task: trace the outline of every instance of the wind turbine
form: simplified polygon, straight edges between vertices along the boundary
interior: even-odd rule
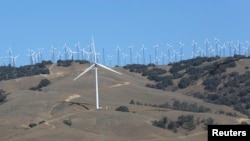
[[[229,56],[232,56],[232,43],[234,42],[231,41],[226,42],[228,43],[229,47]]]
[[[192,57],[196,58],[194,57],[196,57],[196,47],[197,43],[193,40],[192,44],[193,48]],[[195,56],[193,56],[193,55],[194,55]]]
[[[245,41],[247,45],[248,55],[249,57],[250,55],[250,42],[249,41]]]
[[[218,43],[219,39],[215,38],[214,37],[215,43],[215,49],[216,53],[215,56],[218,55]]]
[[[77,54],[79,52],[72,51],[69,47],[67,48],[69,53],[70,53],[70,56],[71,60],[74,60],[74,54]]]
[[[62,54],[59,50],[57,58],[58,56],[59,59],[60,61],[62,58]]]
[[[107,55],[107,56],[109,59],[109,66],[111,67],[112,58],[113,56],[111,55]]]
[[[9,65],[13,64],[12,63],[12,58],[11,60],[12,54],[12,49],[10,47],[7,51],[9,56]]]
[[[134,63],[133,62],[132,51],[133,45],[131,45],[130,47],[129,45],[130,57],[130,64]]]
[[[38,57],[38,62],[42,62],[42,52],[44,49],[42,47],[41,49],[36,49],[38,50],[37,59]]]
[[[163,52],[161,52],[162,65],[166,64],[165,63],[165,58],[166,54]]]
[[[51,58],[52,62],[56,63],[55,62],[55,49],[57,49],[53,46],[51,46]]]
[[[143,43],[141,50],[142,48],[142,54],[143,60],[143,64],[145,64],[145,53],[146,47],[145,49],[144,45]]]
[[[206,56],[208,56],[209,51],[208,50],[208,46],[209,42],[207,38],[206,38],[204,42],[206,47]]]
[[[103,59],[102,58],[103,64],[104,65],[106,65],[105,56],[105,51],[103,47],[102,53],[103,51],[102,55]]]
[[[16,56],[11,56],[13,67],[16,67],[16,59],[20,56],[18,55]]]
[[[80,45],[79,41],[76,45],[77,51],[76,50],[77,54],[77,60],[81,60],[79,58],[80,54],[79,56],[80,50]]]
[[[239,50],[238,54],[241,55],[241,43],[238,39],[237,43],[238,41],[238,52]]]
[[[135,57],[137,61],[137,64],[139,64],[139,59],[140,55],[137,51],[137,53]]]
[[[120,52],[121,50],[119,46],[118,45],[116,49],[117,53],[117,65],[120,66]]]
[[[26,55],[30,57],[30,62],[32,66],[34,63],[34,54],[33,50],[28,49],[28,55]]]
[[[182,61],[183,57],[183,48],[184,44],[182,42],[178,43],[180,44],[180,61]]]
[[[68,60],[68,49],[66,48],[68,48],[66,44],[66,42],[63,48],[64,48],[64,54],[65,60]]]
[[[95,49],[94,40],[92,36],[92,45],[91,47],[93,51],[94,59],[94,64],[92,64],[89,68],[85,69],[82,73],[75,78],[74,81],[76,80],[89,71],[93,68],[95,69],[95,76],[96,92],[96,109],[100,109],[102,107],[99,107],[99,98],[98,83],[98,70],[97,72],[98,67],[97,69],[98,66],[108,70],[110,71],[121,75],[121,73],[116,71],[101,64],[97,63],[97,52],[96,54]]]
[[[155,65],[158,65],[158,60],[157,62],[158,59],[157,58],[158,56],[157,55],[158,45],[154,45],[153,47],[155,50],[155,60],[157,64]]]
[[[169,65],[171,61],[170,51],[171,46],[172,47],[171,45],[167,43],[168,56],[168,61]]]
[[[123,55],[124,63],[124,67],[126,64],[126,59],[128,55],[124,53],[121,55]]]

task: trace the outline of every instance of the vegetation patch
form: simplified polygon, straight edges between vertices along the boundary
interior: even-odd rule
[[[204,124],[202,125],[205,130],[207,130],[207,126],[210,125],[215,124],[214,120],[210,117],[206,119],[202,119],[198,118],[195,119],[193,115],[182,115],[178,117],[177,118],[177,119],[173,121],[169,121],[168,123],[168,118],[166,117],[162,117],[161,119],[152,121],[152,125],[160,128],[165,129],[171,130],[176,133],[178,130],[178,128],[181,128],[190,131],[196,129],[196,126],[201,124],[202,123]]]
[[[116,108],[116,111],[125,112],[129,112],[129,110],[127,106],[120,106]]]
[[[71,126],[72,125],[72,121],[70,119],[67,119],[63,120],[63,123],[66,125]]]
[[[15,79],[18,78],[27,76],[31,76],[43,74],[48,74],[50,73],[46,66],[52,64],[52,62],[50,61],[43,61],[42,63],[38,63],[33,65],[27,65],[19,67],[13,67],[9,65],[10,66],[0,66],[0,81],[5,80]]]
[[[129,103],[130,104],[142,105],[147,106],[156,107],[160,108],[171,109],[183,111],[195,112],[206,113],[204,112],[209,112],[212,110],[209,108],[207,108],[201,105],[202,106],[199,106],[195,103],[181,102],[177,100],[175,100],[172,104],[172,105],[167,102],[166,102],[162,104],[150,104],[144,103],[144,104],[138,101],[131,100]]]
[[[0,93],[0,104],[7,102],[7,98],[6,100],[8,94],[3,90],[1,88]]]
[[[38,90],[41,91],[41,87],[42,88],[47,86],[51,83],[50,80],[46,79],[42,79],[38,85],[34,87],[31,87],[30,90],[34,90],[34,91]]]

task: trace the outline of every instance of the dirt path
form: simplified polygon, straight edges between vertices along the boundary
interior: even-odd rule
[[[76,112],[64,115],[60,117],[56,118],[50,120],[45,122],[45,125],[50,126],[51,129],[55,129],[57,127],[54,125],[50,123],[52,122],[57,121],[66,117],[73,115],[78,114],[84,111],[79,111],[81,112]],[[66,102],[69,102],[77,98],[82,97],[78,94],[74,94],[70,95],[67,99],[63,100]],[[130,84],[130,82],[122,82],[124,83],[119,83],[108,87],[106,88],[111,88],[125,86]]]
[[[65,100],[65,102],[69,102],[74,99],[81,97],[81,96],[77,94],[74,94],[70,96]]]
[[[246,118],[240,118],[236,119],[236,122],[240,124],[240,123],[250,121],[250,119]]]
[[[123,84],[119,83],[111,86],[109,88],[117,87],[129,85],[131,83],[129,82],[124,82]]]

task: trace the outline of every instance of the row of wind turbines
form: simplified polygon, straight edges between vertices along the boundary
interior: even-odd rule
[[[191,44],[187,45],[181,42],[177,45],[174,46],[168,43],[164,46],[160,46],[157,44],[147,48],[142,43],[141,47],[135,47],[132,45],[128,46],[128,48],[123,49],[117,46],[115,50],[112,54],[105,54],[105,48],[102,49],[102,53],[97,53],[96,56],[97,62],[101,62],[99,61],[102,60],[102,64],[109,66],[120,66],[128,64],[146,64],[153,63],[157,65],[162,64],[167,64],[176,62],[184,60],[184,55],[186,59],[190,58],[194,58],[199,56],[204,57],[213,57],[217,56],[224,57],[228,56],[239,55],[250,56],[250,41],[240,42],[239,40],[235,42],[231,41],[227,41],[226,43],[220,43],[218,38],[214,38],[211,42],[206,38],[204,42],[200,44],[193,40]],[[79,43],[75,44],[75,49],[69,48],[66,43],[62,48],[56,48],[52,45],[49,51],[50,60],[54,63],[58,60],[87,60],[90,62],[94,61],[93,49],[91,45],[89,45],[85,48],[81,48]],[[27,55],[30,65],[34,65],[35,63],[39,63],[44,60],[43,55],[44,48],[40,48],[36,50],[27,49]],[[8,55],[4,57],[1,57],[2,63],[5,66],[8,59],[9,63],[7,64],[16,67],[16,61],[19,55],[14,55],[10,47],[7,51]],[[188,54],[186,50],[190,51]],[[115,60],[112,59],[116,56]],[[191,55],[189,54],[191,50]],[[108,61],[105,60],[108,59]]]
[[[218,39],[215,38],[215,46],[209,45],[210,44],[208,40],[206,39],[204,43],[205,45],[205,51],[199,46],[196,45],[198,44],[194,41],[193,40],[192,45],[193,49],[191,58],[192,57],[203,56],[226,56],[226,50],[228,47],[229,56],[233,55],[231,53],[235,54],[242,55],[241,50],[243,47],[243,55],[248,56],[250,55],[250,42],[246,41],[245,45],[238,41],[236,45],[231,42],[227,42],[228,46],[224,45],[226,44],[220,45],[218,43]],[[95,70],[95,78],[96,100],[96,109],[101,109],[99,102],[98,76],[98,69],[99,67],[110,71],[117,74],[121,75],[121,73],[104,65],[103,65],[98,62],[98,58],[100,54],[96,52],[94,41],[94,39],[92,36],[92,42],[89,46],[90,51],[88,52],[83,49],[82,52],[82,59],[84,59],[84,55],[88,56],[88,60],[89,59],[93,56],[92,65],[86,69],[76,77],[72,80],[75,81],[81,77],[85,74],[93,69]],[[181,41],[179,44],[179,53],[176,52],[178,51],[173,50],[173,52],[170,51],[171,45],[167,44],[168,63],[172,62],[171,58],[174,57],[174,61],[177,61],[177,53],[180,61],[181,60],[183,59],[183,49],[184,45]],[[67,61],[70,57],[73,61],[74,59],[74,54],[78,54],[77,57],[78,59],[80,55],[78,51],[80,50],[79,44],[77,44],[77,52],[72,51],[71,49],[66,46],[64,46],[64,56]],[[28,52],[27,56],[30,58],[31,64],[35,63],[35,61],[39,61],[43,60],[42,55],[42,50],[44,49],[39,49],[35,59],[35,54],[32,50],[28,50]],[[19,55],[15,56],[12,55],[12,51],[10,49],[7,51],[9,55],[9,59],[10,63],[14,63],[11,65],[15,66],[15,61],[18,56]],[[154,52],[154,60],[157,65],[158,63],[158,54],[159,48],[158,44],[153,46]],[[144,65],[146,63],[146,59],[145,54],[146,49],[143,44],[140,49],[142,52],[142,61]],[[133,51],[133,46],[129,46],[129,51],[130,63],[133,63]],[[121,51],[120,47],[116,47],[117,55],[117,65],[120,65],[120,55]],[[56,48],[52,47],[51,48],[51,60],[55,62],[55,52]],[[139,53],[137,53],[136,56],[137,64],[139,61]],[[151,54],[149,54],[149,62],[152,63],[151,60]],[[62,57],[60,53],[59,54],[59,59],[63,59],[60,57]],[[103,57],[104,55],[104,48],[103,50]],[[124,64],[126,64],[125,61]]]

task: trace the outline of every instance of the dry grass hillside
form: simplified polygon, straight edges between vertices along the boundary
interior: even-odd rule
[[[0,88],[9,93],[6,101],[0,105],[0,141],[7,141],[70,141],[86,140],[99,141],[177,141],[181,140],[188,141],[206,141],[207,137],[206,124],[238,124],[249,121],[248,116],[237,111],[231,106],[221,105],[211,102],[206,102],[200,98],[196,98],[187,94],[192,89],[201,87],[198,82],[187,88],[174,91],[166,89],[164,90],[145,87],[146,84],[154,84],[140,73],[135,73],[121,67],[112,68],[122,73],[122,76],[101,68],[98,69],[99,81],[99,97],[101,109],[95,110],[95,78],[94,69],[75,81],[72,80],[85,69],[91,65],[74,63],[68,67],[59,67],[54,64],[48,66],[50,74],[39,75],[8,80],[0,81]],[[202,112],[191,111],[179,109],[174,109],[171,105],[176,102],[186,102],[188,106],[192,105],[209,109],[208,111]],[[30,90],[30,88],[38,85],[42,79],[48,79],[51,83],[39,91]],[[239,73],[246,71],[245,66],[250,64],[247,59],[238,62]],[[153,123],[160,124],[163,117],[166,117],[165,129],[153,125]],[[128,108],[130,112],[124,112],[115,110],[120,106],[124,106]],[[181,118],[191,116],[190,122],[181,124]],[[226,73],[238,71],[236,68],[228,69]],[[235,117],[224,113],[236,113]],[[169,71],[170,66],[163,66],[163,68]],[[175,79],[176,83],[181,79]],[[163,105],[168,103],[170,106]],[[174,125],[172,128],[170,122]]]

